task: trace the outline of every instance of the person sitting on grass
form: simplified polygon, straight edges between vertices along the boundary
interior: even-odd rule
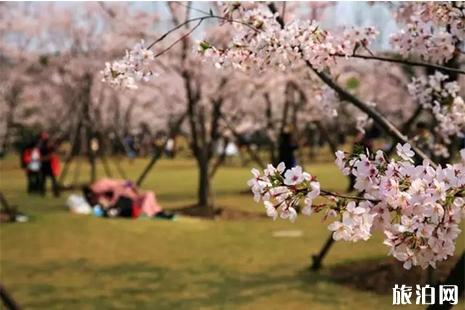
[[[83,187],[84,196],[91,206],[99,205],[103,212],[103,215],[111,217],[129,217],[136,218],[143,214],[149,217],[172,219],[173,215],[162,210],[156,199],[155,194],[151,191],[141,192],[136,185],[129,181],[105,178],[95,182],[89,186]]]

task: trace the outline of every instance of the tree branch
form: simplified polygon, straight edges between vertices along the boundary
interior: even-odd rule
[[[403,59],[399,59],[372,55],[366,55],[354,54],[349,56],[341,54],[336,54],[335,57],[353,58],[357,58],[369,60],[377,60],[387,62],[398,63],[413,66],[418,66],[438,70],[451,72],[459,74],[465,74],[465,70],[462,70],[455,68],[439,65],[432,64],[423,62],[412,61]]]
[[[202,21],[201,19],[196,25],[185,34],[168,46],[168,47],[154,55],[154,59],[155,58],[160,56],[169,50],[179,42],[183,40],[189,36],[191,34],[201,25]],[[146,48],[149,49],[149,48],[150,47]]]
[[[320,191],[323,195],[327,196],[331,196],[336,197],[347,199],[359,201],[369,201],[374,203],[378,203],[381,201],[376,199],[371,199],[358,196],[345,195],[321,189]]]
[[[215,15],[210,15],[206,16],[203,16],[189,19],[177,25],[166,32],[147,47],[147,49],[151,49],[154,46],[159,42],[163,40],[170,34],[186,25],[187,25],[193,22],[198,21],[200,25],[204,20],[212,19],[216,19],[226,21],[232,23],[236,23],[241,24],[248,27],[256,32],[259,32],[259,30],[252,26],[244,22],[224,17]]]
[[[418,157],[431,163],[431,165],[436,166],[436,164],[421,150],[408,140],[408,138],[401,133],[394,124],[393,124],[385,117],[367,104],[356,97],[337,84],[332,78],[325,73],[317,71],[308,60],[305,60],[306,65],[325,83],[335,91],[339,96],[341,100],[345,100],[351,103],[367,114],[369,116],[379,125],[384,129],[386,133],[398,141],[410,144]],[[274,3],[270,3],[268,6],[273,15],[277,13]],[[284,28],[284,21],[278,16],[276,16],[276,20],[278,21],[282,28]],[[369,58],[374,56],[365,56]]]
[[[176,121],[172,127],[171,128],[167,138],[161,146],[157,148],[156,149],[150,161],[144,169],[140,176],[138,178],[136,182],[136,186],[141,186],[142,183],[157,161],[162,155],[165,148],[169,140],[170,139],[176,136],[180,129],[182,124],[187,116],[187,112],[184,112]]]
[[[400,132],[395,125],[391,123],[388,119],[381,114],[370,106],[353,95],[341,87],[326,74],[324,72],[320,72],[313,68],[313,67],[307,60],[306,62],[307,66],[325,83],[335,91],[339,96],[341,100],[345,100],[351,103],[367,114],[369,116],[382,128],[384,129],[387,134],[394,138],[394,139],[403,143],[409,143],[412,147],[415,152],[421,159],[429,161],[432,165],[436,165],[423,151],[416,147],[414,143],[410,142],[407,137]]]

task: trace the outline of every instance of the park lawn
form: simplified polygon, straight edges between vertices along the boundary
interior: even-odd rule
[[[391,292],[382,295],[353,289],[335,283],[324,269],[318,273],[309,273],[310,254],[317,252],[329,234],[325,225],[318,216],[310,218],[299,217],[296,223],[266,219],[222,220],[205,220],[179,216],[175,221],[106,219],[70,214],[64,207],[65,195],[58,199],[27,196],[24,191],[25,181],[15,158],[10,157],[0,162],[0,189],[12,203],[16,204],[31,217],[31,221],[23,224],[6,224],[1,226],[0,281],[24,308],[49,309],[56,308],[79,309],[133,308],[146,309],[374,309],[391,309]],[[196,180],[195,162],[190,159],[160,160],[144,184],[144,188],[155,190],[162,205],[168,209],[195,204]],[[214,180],[213,188],[215,204],[222,207],[263,213],[263,208],[244,192],[247,188],[245,182],[250,176],[250,169],[231,165],[220,169]],[[363,260],[383,259],[388,250],[382,245],[380,235],[366,242],[354,243],[336,243],[325,262],[327,267]],[[318,177],[323,186],[335,190],[344,190],[346,181],[331,163],[319,163],[305,167]],[[119,160],[131,178],[136,179],[147,160],[139,159],[130,164],[124,160]],[[272,233],[290,230],[302,231],[302,236],[292,238],[274,237]],[[459,244],[464,244],[462,234]]]

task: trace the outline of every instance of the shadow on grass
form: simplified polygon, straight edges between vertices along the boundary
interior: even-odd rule
[[[289,290],[311,293],[313,301],[328,304],[337,303],[332,292],[320,284],[331,280],[326,276],[303,271],[296,273],[285,273],[286,268],[282,268],[283,274],[276,270],[264,273],[240,273],[217,266],[203,266],[198,269],[185,268],[181,266],[177,269],[157,267],[149,263],[132,263],[104,266],[92,264],[83,259],[70,262],[59,262],[23,268],[29,278],[36,278],[35,284],[23,283],[12,288],[12,293],[20,292],[27,295],[32,302],[21,305],[27,308],[49,309],[54,308],[119,308],[168,309],[235,308],[275,294],[284,294]],[[37,277],[44,280],[37,282]]]
[[[26,275],[27,281],[17,282],[12,279],[1,279],[21,306],[25,308],[49,309],[54,308],[94,308],[182,309],[235,308],[262,300],[268,300],[270,296],[289,293],[303,293],[312,302],[338,307],[344,300],[336,297],[342,286],[362,292],[371,292],[382,295],[390,295],[395,284],[403,284],[413,286],[427,283],[427,272],[419,268],[414,268],[409,271],[403,269],[401,264],[392,258],[380,258],[362,261],[347,262],[315,273],[305,270],[297,272],[288,272],[290,266],[276,267],[266,272],[243,272],[217,265],[202,264],[197,266],[178,265],[173,267],[158,267],[155,262],[136,262],[120,264],[97,264],[84,259],[69,261],[58,261],[37,265],[18,265],[14,268]],[[457,260],[456,256],[437,266],[436,279],[443,280]]]
[[[375,259],[349,262],[335,266],[325,272],[332,280],[339,284],[355,289],[366,291],[370,291],[379,294],[392,294],[392,289],[396,284],[400,285],[403,284],[414,287],[417,285],[433,284],[428,277],[428,270],[425,270],[420,267],[413,267],[409,270],[404,269],[401,262],[400,262],[391,257]],[[431,280],[438,282],[444,281],[458,260],[459,256],[454,256],[443,262],[438,263]]]

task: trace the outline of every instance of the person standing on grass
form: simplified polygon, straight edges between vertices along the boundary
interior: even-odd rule
[[[42,195],[46,195],[46,184],[47,178],[50,178],[52,187],[52,191],[55,197],[59,197],[59,189],[57,179],[57,175],[59,172],[57,155],[55,153],[56,146],[51,140],[47,132],[43,132],[40,137],[39,143],[39,147],[41,159],[41,168],[42,178],[41,191]]]
[[[169,137],[166,143],[165,148],[165,153],[168,158],[173,159],[175,154],[175,140],[171,137]]]
[[[136,158],[137,154],[136,142],[134,136],[131,134],[129,134],[124,137],[123,142],[127,155],[128,158],[130,163],[133,163],[134,159]]]
[[[280,137],[279,146],[279,162],[284,162],[286,169],[290,169],[296,165],[296,160],[294,152],[298,147],[295,141],[292,130],[291,128],[285,128],[283,132]]]
[[[40,151],[37,144],[37,141],[31,143],[25,148],[21,154],[21,166],[25,171],[27,179],[27,192],[30,194],[37,193],[41,192],[42,183],[42,179]]]

